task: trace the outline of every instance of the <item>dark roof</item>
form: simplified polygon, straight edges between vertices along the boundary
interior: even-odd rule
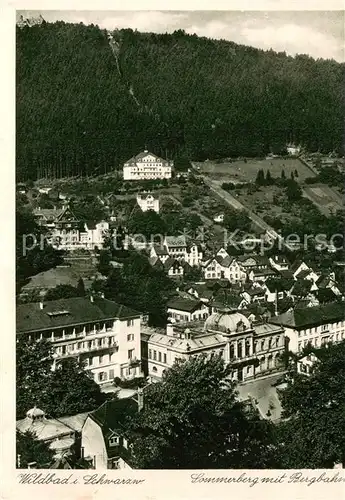
[[[297,278],[299,279],[303,279],[305,278],[310,274],[311,270],[309,269],[304,269],[306,270],[302,270],[299,274],[298,272]]]
[[[337,297],[335,293],[333,292],[331,288],[322,288],[314,292],[316,297],[319,301],[320,303],[324,303],[333,302],[335,301]]]
[[[128,451],[121,446],[109,447],[109,439],[113,433],[117,433],[121,436],[126,435],[128,420],[133,417],[138,413],[138,404],[133,398],[125,398],[123,399],[113,399],[107,401],[89,415],[101,428],[107,450],[108,459],[109,458],[116,456],[128,455]]]
[[[293,273],[296,271],[303,262],[302,260],[298,259],[292,264],[292,265],[290,269]]]
[[[135,156],[134,156],[125,162],[126,164],[129,163],[133,164],[140,160],[149,155],[154,157],[156,162],[162,162],[166,163],[167,161],[150,152],[146,150],[144,151],[139,153]]]
[[[255,277],[256,276],[274,276],[276,273],[276,271],[270,268],[268,269],[263,268],[265,269],[253,269],[252,271]]]
[[[172,266],[178,267],[182,266],[183,268],[183,263],[171,257],[170,257],[164,262],[163,266],[166,271],[168,271]]]
[[[332,321],[345,320],[345,311],[344,304],[340,303],[331,303],[314,307],[301,308],[297,308],[272,318],[269,322],[287,327],[300,328],[311,326],[317,326]]]
[[[302,296],[309,293],[311,289],[313,283],[309,280],[303,279],[299,280],[295,282],[291,291],[292,295]]]
[[[168,255],[167,247],[166,246],[156,245],[154,247],[155,253],[156,251],[157,256],[160,255]]]
[[[277,274],[279,277],[279,275],[283,278],[289,279],[293,279],[293,272],[292,274],[291,270],[277,270]]]
[[[215,299],[212,305],[222,304],[223,306],[225,305],[231,307],[237,308],[241,303],[244,299],[238,294],[230,293],[232,292],[228,293],[223,289],[219,290],[215,297]]]
[[[204,305],[201,301],[197,301],[192,299],[185,299],[180,297],[176,297],[169,300],[167,304],[167,308],[179,310],[187,312],[193,312],[198,309],[202,306]]]
[[[263,288],[259,287],[252,287],[247,289],[244,291],[250,295],[250,296],[263,295],[265,291],[264,290]]]
[[[128,307],[100,297],[94,297],[93,303],[89,298],[74,298],[62,299],[44,302],[44,308],[40,309],[40,303],[31,303],[18,305],[16,311],[17,333],[42,330],[88,323],[88,322],[99,321],[116,318],[121,319],[139,317],[140,313]]]

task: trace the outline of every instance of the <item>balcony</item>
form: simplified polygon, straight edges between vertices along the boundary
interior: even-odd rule
[[[95,345],[94,345],[90,347],[86,347],[80,348],[73,350],[67,351],[64,353],[55,353],[55,357],[58,358],[64,358],[77,356],[80,354],[93,352],[98,351],[110,350],[114,353],[118,348],[118,342],[113,342],[109,344]]]

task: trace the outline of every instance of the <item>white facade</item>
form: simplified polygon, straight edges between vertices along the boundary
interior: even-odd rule
[[[173,162],[171,161],[165,160],[145,150],[145,151],[132,158],[125,163],[123,169],[123,176],[124,180],[137,180],[160,179],[170,179],[172,175]]]
[[[136,198],[138,204],[140,208],[143,212],[149,211],[151,210],[157,212],[155,213],[159,213],[159,197],[150,193],[138,193]]]
[[[190,324],[167,325],[167,335],[153,333],[148,340],[148,368],[149,376],[153,379],[160,379],[166,370],[173,366],[176,360],[188,359],[192,356],[203,354],[210,355],[217,354],[221,355],[226,363],[231,363],[233,367],[232,378],[242,383],[281,369],[280,355],[285,351],[284,331],[281,327],[265,324],[252,327],[246,317],[239,313],[224,313],[218,312],[209,316],[205,323],[197,328]]]
[[[37,326],[34,331],[30,330],[25,333],[25,324],[20,326],[21,335],[25,334],[29,339],[37,340],[44,339],[51,341],[55,350],[53,370],[60,360],[72,357],[84,362],[85,368],[99,385],[112,381],[116,376],[123,379],[132,378],[141,374],[140,360],[141,356],[141,345],[140,332],[141,318],[139,314],[133,311],[128,317],[119,319],[115,317],[106,320],[102,319],[81,323],[69,326],[57,326],[41,329]],[[50,312],[51,307],[59,309],[69,307],[65,299],[62,307],[58,301],[47,302],[48,315],[65,317],[70,311],[62,311]],[[80,306],[86,308],[89,299],[79,298],[67,300],[83,302]],[[42,307],[42,315],[44,310],[45,304],[29,304],[34,308]],[[73,307],[71,307],[71,322],[73,322]],[[94,311],[96,316],[98,309],[97,304]],[[17,307],[23,309],[27,304]],[[93,298],[90,305],[92,309]]]

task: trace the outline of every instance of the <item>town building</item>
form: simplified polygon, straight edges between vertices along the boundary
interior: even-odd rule
[[[141,357],[140,329],[141,321],[141,314],[137,311],[103,298],[90,296],[90,298],[72,298],[36,303],[31,303],[18,305],[16,313],[17,325],[17,342],[23,337],[33,340],[45,339],[52,342],[55,350],[54,357],[54,366],[62,360],[71,357],[75,358],[85,363],[85,368],[100,386],[118,377],[125,379],[141,375],[140,361]]]
[[[105,221],[95,222],[90,221],[83,223],[77,218],[68,204],[61,208],[45,209],[39,208],[35,209],[33,213],[38,224],[47,228],[49,232],[48,239],[54,247],[64,250],[76,250],[82,248],[92,250],[103,247],[104,237],[109,229],[109,223]]]
[[[136,180],[169,179],[172,177],[173,161],[163,159],[145,150],[124,163],[123,172],[123,176],[124,180]]]
[[[143,212],[150,211],[154,211],[159,214],[159,212],[160,207],[159,196],[154,193],[145,192],[141,193],[138,193],[136,199],[138,204],[140,208]]]
[[[272,325],[267,323],[252,325],[246,316],[238,312],[232,312],[228,309],[223,309],[209,316],[205,322],[193,323],[179,323],[167,325],[166,333],[152,333],[148,338],[148,373],[152,380],[160,380],[164,372],[174,364],[176,360],[188,359],[192,356],[201,354],[222,356],[226,363],[231,363],[233,379],[242,382],[248,381],[261,376],[273,373],[281,369],[280,358],[285,349],[284,330],[281,326]]]
[[[332,303],[313,307],[295,308],[277,316],[273,317],[269,320],[270,324],[282,326],[288,339],[288,349],[295,353],[299,353],[309,344],[317,348],[330,342],[336,343],[345,339],[345,309],[343,303]]]
[[[206,319],[209,314],[209,308],[200,300],[189,299],[178,297],[176,297],[169,300],[167,304],[167,308],[168,318],[171,322],[193,322],[191,321]]]
[[[315,363],[319,362],[319,358],[313,353],[311,353],[297,360],[297,373],[303,375],[310,376],[314,367]]]
[[[128,417],[132,417],[143,407],[143,394],[139,389],[138,402],[134,398],[116,399],[112,399],[105,402],[97,409],[88,415],[82,429],[81,440],[81,446],[86,461],[92,462],[92,468],[99,470],[112,469],[132,469],[131,463],[131,449],[126,424]]]
[[[83,413],[72,416],[73,417],[51,418],[47,417],[44,411],[35,407],[27,411],[25,419],[16,420],[16,429],[22,434],[29,432],[33,434],[37,440],[42,441],[48,444],[50,449],[54,451],[54,457],[58,458],[64,455],[69,454],[72,448],[81,432],[82,427],[87,417],[88,413]],[[16,459],[20,462],[20,456]]]
[[[292,143],[288,143],[290,144],[287,144],[286,149],[288,153],[288,155],[293,156],[297,156],[301,151],[301,147],[300,145],[296,146],[296,145]]]
[[[195,242],[191,241],[187,243],[186,237],[183,235],[178,236],[165,236],[162,245],[153,245],[150,250],[150,258],[154,264],[158,258],[164,265],[169,258],[175,260],[182,261],[192,267],[199,267],[203,258],[203,251],[200,245]]]

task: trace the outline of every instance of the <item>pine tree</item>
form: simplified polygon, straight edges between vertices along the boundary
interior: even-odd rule
[[[270,185],[274,182],[273,181],[271,174],[269,170],[267,170],[266,175],[266,184]]]
[[[80,277],[78,281],[77,287],[78,293],[80,297],[84,297],[85,295],[85,287],[83,279]]]
[[[264,172],[262,169],[260,169],[257,174],[256,181],[255,181],[257,185],[264,185],[265,181],[265,177]]]

